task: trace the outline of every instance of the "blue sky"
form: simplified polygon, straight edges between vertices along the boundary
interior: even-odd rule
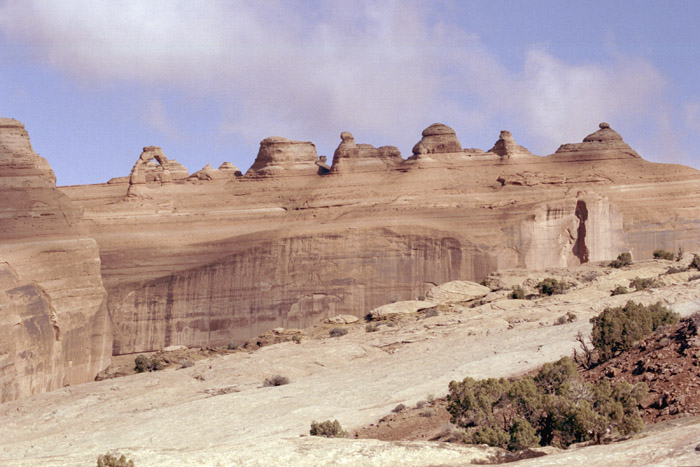
[[[429,1],[175,1],[0,0],[0,116],[17,118],[27,126],[35,150],[50,161],[60,185],[105,182],[111,177],[127,175],[143,146],[158,145],[193,172],[208,163],[233,162],[245,172],[253,163],[260,141],[270,135],[315,142],[319,153],[331,157],[342,131],[352,131],[357,142],[397,146],[407,158],[424,128],[438,121],[454,127],[463,146],[489,149],[502,129],[510,129],[518,142],[540,156],[554,152],[559,144],[579,141],[607,120],[644,159],[700,166],[700,6],[698,1]]]

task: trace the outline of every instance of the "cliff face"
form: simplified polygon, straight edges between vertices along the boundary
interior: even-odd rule
[[[55,188],[55,177],[48,163],[32,150],[28,135],[22,124],[12,119],[0,119],[0,278],[0,400],[5,401],[64,386],[92,380],[99,371],[109,364],[112,342],[106,307],[106,293],[101,279],[99,254],[95,241],[88,236],[79,211],[62,192]]]
[[[696,189],[700,173],[692,168],[645,162],[606,124],[579,143],[564,145],[550,157],[533,156],[505,131],[490,151],[463,149],[453,130],[437,123],[427,128],[409,160],[399,160],[394,150],[355,144],[351,134],[345,132],[331,167],[317,157],[314,145],[274,137],[263,141],[255,163],[244,177],[143,185],[145,196],[125,202],[125,184],[64,187],[63,192],[84,209],[91,236],[99,242],[103,275],[115,328],[114,352],[123,353],[157,349],[171,344],[215,345],[248,338],[271,328],[305,326],[338,312],[364,316],[372,307],[394,300],[414,299],[424,294],[431,284],[457,279],[479,281],[495,269],[518,267],[540,269],[614,259],[621,251],[631,251],[635,258],[647,258],[656,248],[700,250],[700,205]]]

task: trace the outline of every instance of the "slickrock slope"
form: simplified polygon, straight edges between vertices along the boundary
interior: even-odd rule
[[[234,340],[244,340],[277,326],[302,327],[336,314],[360,314],[389,301],[419,298],[434,284],[457,279],[479,281],[493,270],[516,267],[533,269],[574,266],[583,262],[614,259],[621,251],[631,251],[635,258],[649,258],[656,248],[693,250],[700,246],[700,172],[686,166],[650,163],[634,155],[618,134],[607,126],[566,150],[544,158],[527,154],[503,132],[492,152],[462,149],[454,131],[438,123],[425,130],[421,143],[426,150],[392,168],[379,149],[363,148],[346,134],[338,149],[337,164],[324,171],[313,144],[271,137],[263,141],[255,163],[244,177],[216,180],[142,185],[143,198],[125,202],[125,185],[107,184],[61,188],[76,203],[83,206],[90,233],[99,243],[104,281],[115,326],[115,353],[155,350],[170,345],[222,345]]]
[[[55,177],[48,163],[33,151],[26,130],[19,121],[0,118],[0,402],[91,380],[110,362],[112,341],[106,306],[106,293],[100,276],[100,261],[96,242],[89,237],[82,221],[80,212],[62,192],[55,188]]]
[[[590,333],[589,319],[607,306],[619,306],[630,300],[647,304],[660,300],[686,316],[700,309],[700,292],[694,272],[663,274],[676,263],[661,260],[641,262],[619,270],[588,264],[569,270],[498,272],[487,281],[495,288],[519,284],[530,290],[540,280],[548,276],[576,284],[567,294],[530,300],[507,300],[507,289],[494,291],[476,301],[454,302],[459,293],[470,299],[483,293],[477,286],[452,284],[429,293],[439,312],[436,317],[421,313],[403,315],[393,327],[382,325],[374,332],[366,332],[364,322],[342,326],[350,331],[345,336],[316,338],[310,329],[298,345],[290,342],[264,347],[254,352],[237,351],[222,357],[197,361],[192,367],[154,372],[74,386],[0,405],[0,418],[6,431],[0,439],[0,464],[23,466],[93,465],[98,455],[113,450],[135,460],[137,466],[164,465],[289,465],[310,466],[333,465],[460,465],[487,460],[496,454],[493,448],[426,442],[386,442],[352,438],[355,429],[375,422],[401,403],[412,406],[429,395],[445,396],[450,379],[515,376],[573,351],[576,332]],[[523,461],[526,465],[698,465],[700,456],[694,449],[700,436],[700,423],[697,418],[678,420],[674,425],[652,426],[630,440],[606,445],[558,450],[548,449],[545,457]],[[336,418],[351,435],[350,439],[326,439],[307,436],[311,422]],[[609,296],[615,285],[626,285],[635,277],[660,277],[667,286],[624,295]],[[262,381],[276,373],[290,378],[290,384],[277,387],[262,387]],[[556,320],[568,312],[576,313],[578,320],[554,326]]]

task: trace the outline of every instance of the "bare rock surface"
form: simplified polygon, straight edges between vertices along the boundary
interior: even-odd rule
[[[0,274],[0,401],[7,401],[70,385],[92,380],[98,372],[108,365],[111,354],[112,340],[106,305],[106,294],[100,274],[100,261],[96,242],[88,236],[80,211],[65,195],[55,188],[55,177],[48,163],[34,152],[24,126],[16,120],[0,119]]]
[[[611,128],[608,123],[603,122],[599,124],[599,130],[585,137],[582,143],[576,143],[564,144],[557,149],[555,155],[562,157],[572,157],[589,159],[593,159],[617,157],[630,158],[641,158],[623,139],[621,135]]]
[[[285,342],[251,352],[239,352],[194,362],[190,367],[136,375],[68,387],[0,405],[0,418],[6,430],[0,441],[0,463],[22,466],[39,464],[49,466],[85,465],[93,463],[99,454],[111,451],[123,453],[140,465],[325,465],[336,463],[348,465],[451,465],[497,458],[497,449],[429,442],[388,442],[360,439],[329,439],[308,437],[310,422],[336,418],[350,434],[386,415],[398,404],[414,405],[428,395],[444,396],[449,380],[517,375],[573,352],[576,332],[590,333],[589,319],[607,306],[616,306],[630,299],[646,304],[661,300],[685,315],[700,310],[700,291],[691,272],[681,273],[665,286],[620,296],[609,296],[612,285],[626,282],[630,276],[663,276],[670,262],[648,260],[620,270],[591,265],[579,268],[536,273],[520,270],[500,273],[492,278],[493,284],[531,284],[549,275],[575,284],[567,294],[528,300],[497,299],[482,305],[440,302],[441,314],[427,318],[407,316],[395,326],[367,333],[362,325],[351,327],[347,335],[337,338],[304,338],[301,343]],[[526,465],[587,465],[612,461],[624,465],[698,463],[694,448],[700,435],[700,423],[695,419],[684,419],[669,425],[653,426],[632,439],[608,445],[546,451],[546,456],[519,462]],[[288,377],[291,383],[276,387],[263,387],[262,380],[276,374]],[[567,312],[576,313],[577,321],[555,326],[556,318]]]

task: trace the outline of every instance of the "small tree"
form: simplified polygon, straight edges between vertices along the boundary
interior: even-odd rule
[[[512,290],[511,294],[508,296],[512,299],[524,299],[526,298],[526,294],[524,290],[520,285],[516,285]]]
[[[636,342],[663,325],[676,323],[680,316],[667,308],[659,302],[653,305],[645,306],[628,300],[624,307],[607,308],[599,315],[589,320],[593,325],[591,340],[598,354],[599,361],[606,361],[619,353],[632,347]]]

